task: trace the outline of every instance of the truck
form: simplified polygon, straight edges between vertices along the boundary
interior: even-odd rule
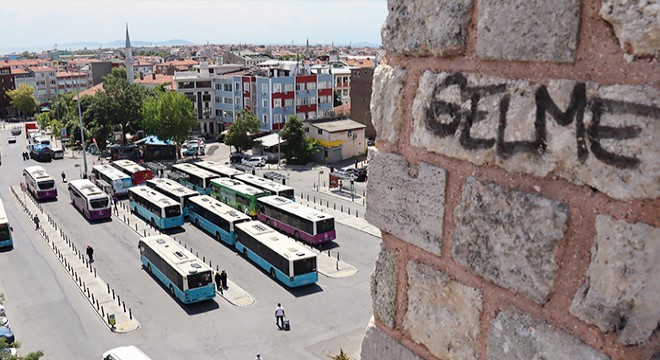
[[[29,139],[30,132],[29,130],[37,130],[38,132],[38,123],[36,122],[26,122],[25,125],[25,129],[26,139]],[[35,131],[31,131],[33,132]]]

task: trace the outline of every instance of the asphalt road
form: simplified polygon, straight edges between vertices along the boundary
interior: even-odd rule
[[[336,246],[332,251],[340,251],[342,259],[359,269],[356,275],[340,279],[320,278],[316,285],[292,290],[272,281],[269,276],[225,246],[188,224],[174,236],[192,246],[195,251],[226,270],[231,280],[237,283],[257,300],[251,307],[235,307],[217,296],[214,301],[188,306],[177,303],[160,284],[141,269],[137,247],[138,235],[118,220],[100,223],[89,223],[70,204],[65,185],[59,181],[59,173],[64,169],[70,179],[77,178],[81,170],[74,165],[83,163],[79,152],[74,160],[68,153],[66,159],[40,164],[58,180],[59,200],[43,204],[44,208],[81,249],[87,244],[94,246],[97,273],[115,289],[142,325],[137,331],[127,334],[112,334],[90,307],[42,239],[36,233],[31,222],[18,208],[9,191],[9,186],[18,184],[22,179],[22,168],[37,163],[32,160],[23,162],[20,155],[26,146],[24,134],[19,135],[17,144],[7,144],[8,131],[0,131],[0,148],[2,155],[0,193],[14,230],[15,245],[13,250],[0,252],[0,292],[5,294],[7,311],[15,336],[23,345],[21,353],[36,350],[45,351],[45,359],[97,359],[108,348],[131,344],[138,346],[155,359],[252,359],[258,351],[267,359],[327,359],[326,355],[338,353],[340,348],[352,355],[357,355],[366,325],[372,313],[369,289],[369,280],[381,240],[338,223]],[[282,303],[293,327],[290,332],[279,331],[275,325],[274,310],[278,302]],[[294,174],[290,174],[293,184],[311,187],[309,179],[317,177],[317,172]],[[95,158],[88,157],[89,167]]]

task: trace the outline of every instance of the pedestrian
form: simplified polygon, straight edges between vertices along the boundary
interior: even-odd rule
[[[117,196],[114,192],[113,195],[113,201],[115,210],[117,210],[118,197]]]
[[[223,269],[220,274],[221,284],[223,289],[228,289],[227,284],[227,274],[224,269]]]
[[[62,181],[65,183],[67,182],[66,177],[66,175],[64,171],[61,172]]]
[[[92,263],[94,261],[93,256],[94,250],[91,245],[87,245],[86,249],[86,253],[89,259],[89,262]]]
[[[358,167],[358,161],[359,160],[355,159],[355,169],[359,168]]]
[[[34,229],[38,230],[40,226],[40,220],[37,214],[35,214],[33,218],[33,220],[35,224],[36,228]]]
[[[284,322],[285,312],[282,306],[281,307],[281,303],[278,303],[275,312],[276,320],[276,324],[281,330],[284,326]]]
[[[222,296],[223,293],[223,288],[221,284],[221,277],[220,273],[216,272],[214,280],[215,280],[216,285],[218,292],[219,290]]]
[[[263,360],[263,358],[259,355],[261,354],[257,354],[254,360]]]

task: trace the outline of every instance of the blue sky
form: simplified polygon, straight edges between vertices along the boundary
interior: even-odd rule
[[[268,0],[100,0],[0,0],[0,22],[4,33],[0,49],[0,53],[26,50],[49,49],[55,44],[63,44],[79,42],[93,42],[106,43],[124,38],[125,23],[129,24],[131,40],[156,42],[174,39],[181,39],[200,44],[208,42],[217,43],[288,44],[292,42],[302,44],[308,37],[311,44],[350,43],[366,42],[380,44],[380,29],[387,15],[387,0],[290,0],[286,1]]]

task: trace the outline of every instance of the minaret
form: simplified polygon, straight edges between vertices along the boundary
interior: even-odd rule
[[[130,42],[129,34],[128,29],[128,25],[126,25],[126,32],[125,55],[125,64],[127,71],[127,78],[129,83],[133,83],[134,77],[133,61],[132,50]]]

